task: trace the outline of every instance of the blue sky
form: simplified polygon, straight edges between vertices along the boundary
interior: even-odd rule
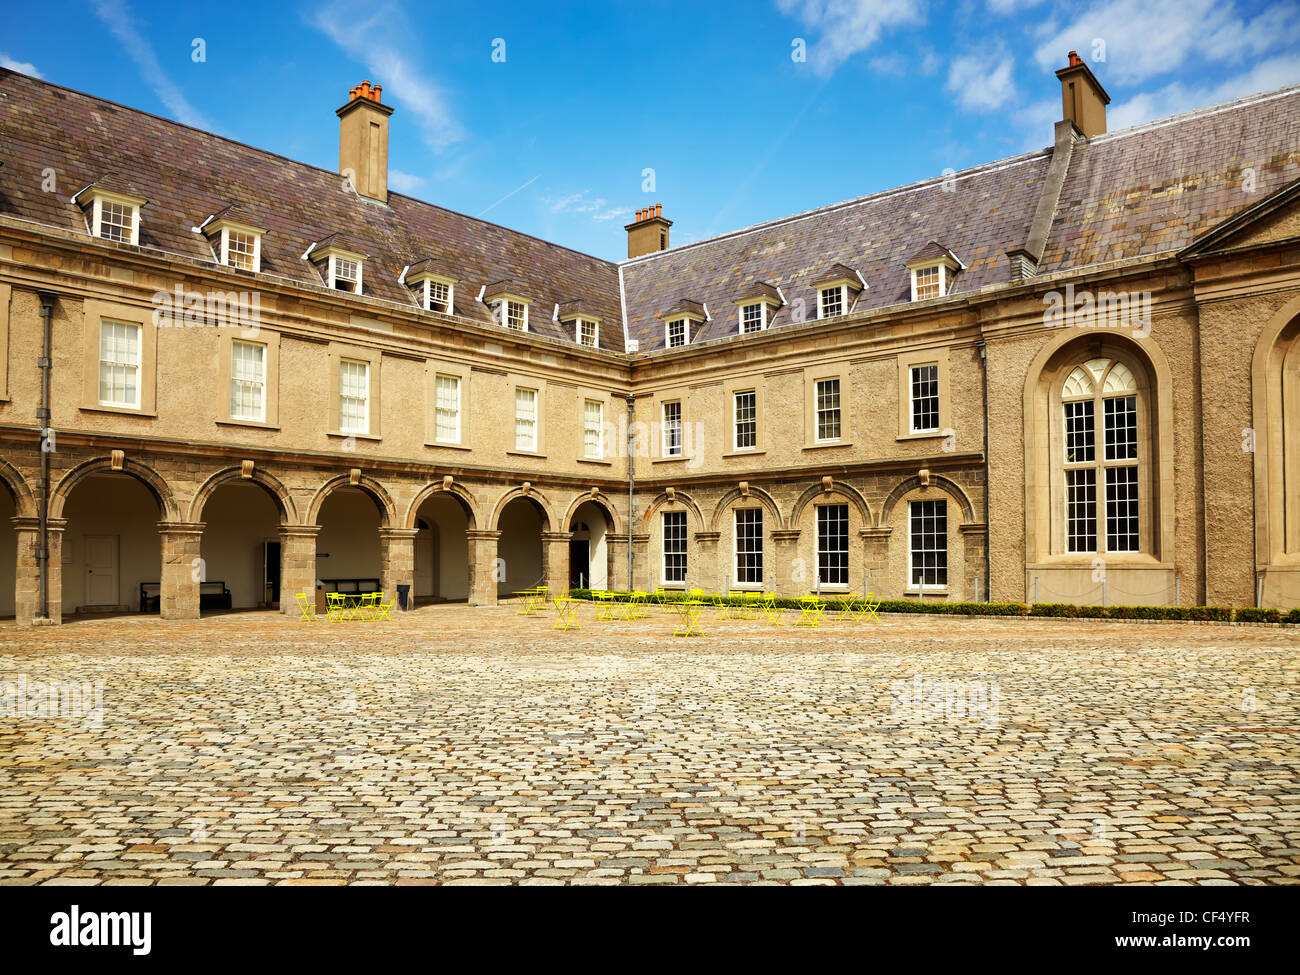
[[[337,165],[337,108],[364,77],[384,86],[384,101],[396,107],[390,139],[391,188],[612,260],[625,256],[624,226],[636,208],[661,203],[678,244],[1047,145],[1061,106],[1055,71],[1076,48],[1111,93],[1111,130],[1300,81],[1300,1],[1138,0],[1055,4],[1032,0],[978,0],[949,4],[916,0],[778,0],[586,4],[369,2],[157,3],[140,0],[48,1],[8,6],[0,39],[0,64],[333,170]],[[194,60],[199,38],[206,60]]]

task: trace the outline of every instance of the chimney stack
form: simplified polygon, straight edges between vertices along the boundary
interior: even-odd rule
[[[662,217],[662,205],[657,204],[637,211],[635,221],[625,226],[628,236],[628,259],[667,249],[669,245],[669,230],[673,222]]]
[[[366,80],[350,89],[348,102],[336,111],[340,119],[340,175],[351,175],[353,183],[359,195],[387,204],[388,196],[387,180],[388,166],[388,121],[394,109],[381,103],[382,87]]]
[[[1069,51],[1067,66],[1055,72],[1062,86],[1063,120],[1070,121],[1078,131],[1087,137],[1106,133],[1106,106],[1111,99],[1086,64],[1075,51]]]

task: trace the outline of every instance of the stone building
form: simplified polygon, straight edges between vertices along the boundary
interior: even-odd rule
[[[367,81],[339,108],[340,172],[326,171],[6,70],[0,75],[0,610],[24,623],[86,611],[155,609],[168,618],[193,618],[207,605],[294,607],[294,595],[316,587],[412,587],[414,598],[488,604],[524,586],[759,588],[786,593],[863,591],[911,599],[1297,606],[1300,587],[1300,88],[1285,89],[1108,134],[1105,90],[1075,56],[1060,71],[1063,112],[1047,148],[674,248],[660,206],[645,207],[628,227],[628,260],[615,264],[388,191],[387,136],[392,109]]]

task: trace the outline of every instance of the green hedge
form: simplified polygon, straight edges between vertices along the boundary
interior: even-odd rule
[[[882,600],[877,608],[877,612],[944,615],[981,616],[1008,616],[1077,619],[1176,620],[1226,622],[1258,622],[1300,624],[1300,607],[1285,614],[1276,609],[1238,608],[1215,606],[1171,607],[1129,606],[1085,606],[1070,604],[979,603],[911,600]],[[778,597],[774,603],[781,608],[799,609],[798,597]],[[575,589],[568,594],[575,599],[592,600],[591,590]],[[673,592],[662,596],[665,602],[679,602],[686,598],[686,594]],[[744,597],[728,596],[723,600],[729,605],[738,605],[745,602]],[[842,607],[841,600],[829,598],[824,600],[831,611]]]

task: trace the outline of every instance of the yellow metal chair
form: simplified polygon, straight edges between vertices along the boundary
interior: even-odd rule
[[[362,593],[357,604],[354,618],[363,621],[371,621],[375,619],[377,614],[379,601],[382,597],[382,593],[378,592]]]
[[[347,617],[346,601],[343,594],[335,592],[326,593],[327,611],[327,618],[331,621],[344,621]]]
[[[784,621],[783,610],[777,605],[775,593],[765,593],[761,602],[765,621],[770,625],[777,626],[784,625]]]
[[[693,636],[704,635],[700,622],[700,614],[702,609],[706,604],[698,600],[688,599],[674,605],[678,614],[680,622],[674,630],[673,636]]]
[[[372,619],[376,621],[380,621],[384,620],[391,621],[391,612],[395,604],[396,600],[395,596],[384,603],[382,593],[376,593],[373,605],[373,614]]]
[[[596,603],[596,620],[604,622],[617,621],[619,609],[615,594],[608,591],[597,591],[592,593]]]
[[[814,596],[805,596],[799,598],[801,613],[794,625],[810,627],[819,627],[823,620],[823,605],[820,599]]]
[[[315,593],[310,593],[304,592],[296,594],[296,598],[300,611],[300,621],[314,621],[316,618],[315,599]]]

